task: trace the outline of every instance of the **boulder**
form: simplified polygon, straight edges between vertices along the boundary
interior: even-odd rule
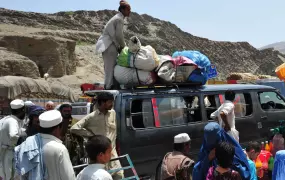
[[[33,61],[26,57],[18,54],[14,52],[7,51],[7,49],[3,48],[0,47],[0,76],[5,76],[9,75],[18,76],[23,76],[33,78],[39,78],[40,76],[40,74],[37,65]]]
[[[38,67],[41,77],[47,72],[51,77],[61,77],[65,75],[69,75],[75,72],[76,68],[76,60],[74,51],[75,51],[76,42],[71,40],[62,38],[47,36],[32,35],[28,35],[5,33],[0,33],[0,46],[4,47],[11,51],[14,51],[22,55],[27,57],[36,63]]]

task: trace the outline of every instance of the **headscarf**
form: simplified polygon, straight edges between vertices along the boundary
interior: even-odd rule
[[[28,113],[29,117],[32,116],[38,116],[44,112],[45,110],[43,107],[35,105],[33,105],[29,107]]]
[[[34,128],[32,125],[33,118],[34,116],[38,116],[44,112],[45,112],[45,109],[44,108],[40,106],[34,105],[35,106],[31,106],[30,105],[28,114],[29,116],[29,120],[27,130],[27,135],[30,136],[35,134],[39,132],[38,131],[35,126]]]
[[[275,180],[284,180],[285,178],[285,150],[281,150],[277,152],[275,156],[274,167],[273,171],[273,175],[272,179]]]
[[[240,145],[230,136],[222,129],[218,123],[212,122],[206,125],[204,129],[204,137],[202,146],[199,153],[198,161],[194,168],[193,173],[193,180],[202,180],[206,179],[206,176],[211,165],[217,165],[216,158],[213,162],[213,164],[209,161],[208,156],[211,150],[215,148],[215,147],[219,142],[224,141],[231,143],[235,148],[235,156],[234,156],[232,169],[238,171],[241,176],[243,180],[249,180],[250,178],[250,173],[247,158]]]

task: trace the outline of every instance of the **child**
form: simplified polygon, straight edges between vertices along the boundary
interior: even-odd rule
[[[249,142],[246,148],[246,153],[248,160],[250,171],[251,176],[250,180],[257,180],[257,177],[255,163],[252,161],[256,160],[257,156],[260,154],[261,150],[260,146],[258,142]]]
[[[215,150],[215,154],[218,162],[218,166],[216,168],[212,167],[209,170],[207,175],[206,180],[241,180],[241,177],[239,173],[231,169],[234,156],[235,152],[235,150],[234,146],[229,143],[225,142],[222,142],[218,144]]]
[[[77,177],[77,180],[112,180],[112,176],[103,168],[105,168],[105,164],[109,162],[111,158],[111,154],[112,148],[110,139],[104,136],[100,135],[95,135],[89,139],[86,145],[85,149],[90,160],[90,161],[89,165],[80,172]]]

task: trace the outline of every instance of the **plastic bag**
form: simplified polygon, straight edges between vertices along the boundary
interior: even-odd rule
[[[147,85],[154,84],[156,81],[156,75],[154,72],[150,72],[134,69],[136,68],[128,68],[117,65],[116,64],[114,71],[114,76],[118,83],[122,85],[135,85],[133,86],[140,85]]]
[[[134,68],[138,68],[136,69],[147,71],[151,71],[155,69],[158,65],[159,63],[159,59],[157,55],[155,50],[150,46],[142,46],[136,53],[132,53],[128,47],[125,47],[121,52],[117,58],[117,64],[123,67]]]
[[[285,63],[281,64],[283,65],[278,66],[275,70],[276,75],[277,75],[280,80],[285,80]]]
[[[174,58],[180,56],[184,56],[188,58],[194,62],[196,65],[197,63],[198,68],[193,71],[189,77],[188,80],[192,82],[197,82],[202,84],[205,85],[208,79],[208,74],[207,70],[210,69],[211,64],[210,61],[207,56],[206,56],[198,51],[180,51],[182,52],[177,51],[171,56]]]

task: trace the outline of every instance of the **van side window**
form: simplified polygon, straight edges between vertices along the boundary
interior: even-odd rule
[[[216,101],[216,95],[208,95],[204,96],[204,103],[205,107],[208,120],[212,119],[210,118],[212,117],[210,117],[213,112],[215,112],[218,108]]]
[[[72,115],[87,115],[87,107],[73,107],[72,110]]]
[[[262,109],[268,111],[276,110],[285,109],[285,102],[280,95],[275,92],[271,91],[267,91],[269,92],[260,92],[258,93],[259,97],[259,99]]]
[[[236,96],[234,101],[233,102],[235,106],[234,113],[235,111],[235,117],[238,118],[249,116],[252,114],[253,110],[253,108],[251,96],[249,93],[236,93]],[[225,102],[225,100],[224,95],[219,95],[220,102],[221,104]]]
[[[160,126],[167,126],[171,125],[188,124],[186,123],[201,121],[201,112],[200,108],[199,97],[197,96],[188,96],[186,97],[176,97],[156,98],[156,104],[158,111]]]
[[[185,113],[186,105],[184,100],[183,97],[168,97],[164,98],[156,98],[156,104],[158,111],[160,126],[176,125],[181,124],[186,124],[187,122],[187,117]]]
[[[154,127],[154,118],[152,106],[151,99],[141,99],[137,100],[133,100],[131,104],[131,114],[130,114],[133,127],[136,128],[143,128]]]

